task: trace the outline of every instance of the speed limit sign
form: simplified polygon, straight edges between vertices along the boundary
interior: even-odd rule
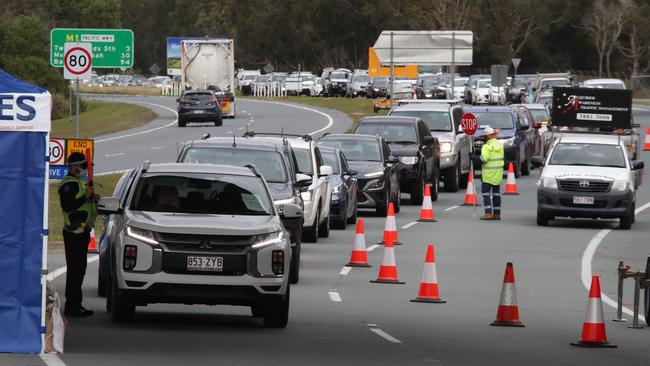
[[[68,80],[90,79],[92,74],[92,44],[90,43],[67,42],[64,46],[64,78]]]

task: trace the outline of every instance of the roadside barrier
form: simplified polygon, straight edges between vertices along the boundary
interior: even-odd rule
[[[646,263],[646,268],[645,272],[638,271],[636,272],[630,271],[630,266],[625,265],[623,261],[619,261],[618,272],[617,308],[616,318],[612,321],[619,322],[624,322],[627,320],[622,317],[623,297],[623,287],[625,278],[633,278],[635,282],[634,291],[633,323],[627,327],[635,329],[640,329],[645,328],[639,324],[640,298],[641,289],[645,289],[646,293],[650,290],[650,257],[648,257]],[[650,320],[646,313],[646,324],[650,325]],[[650,298],[647,295],[648,301]]]
[[[496,326],[524,327],[525,325],[520,321],[518,307],[516,293],[514,271],[513,264],[509,261],[506,266],[504,278],[501,293],[500,302],[498,308],[496,319],[491,325]]]
[[[430,189],[431,185],[427,183],[425,187],[424,198],[422,204],[420,218],[416,221],[421,222],[436,222],[435,215],[432,205],[431,194]]]
[[[95,235],[94,228],[92,228],[90,234],[90,239],[88,247],[88,252],[91,253],[98,253],[98,250]]]
[[[395,253],[392,239],[385,242],[384,253],[382,263],[376,280],[372,280],[369,282],[375,283],[398,284],[403,284],[406,282],[399,281],[397,272],[397,268],[395,258]]]
[[[515,175],[514,172],[514,167],[512,162],[510,162],[509,165],[507,175],[507,179],[505,187],[504,195],[519,195],[517,188]]]
[[[477,199],[476,191],[474,187],[474,183],[473,172],[471,168],[469,174],[468,178],[468,182],[464,201],[463,206],[480,206],[480,205]]]
[[[396,223],[395,218],[394,207],[393,202],[389,202],[388,211],[383,238],[384,239],[377,244],[386,245],[389,241],[391,245],[402,245],[402,243],[398,241],[398,236]]]
[[[650,128],[646,128],[646,132],[645,136],[644,141],[643,151],[650,151]]]
[[[422,276],[417,297],[409,301],[412,302],[443,303],[447,302],[439,297],[439,291],[437,277],[434,248],[433,244],[429,244],[427,248],[424,267]]]
[[[610,344],[607,340],[605,328],[601,294],[599,280],[599,276],[592,276],[592,280],[589,293],[589,298],[587,308],[585,321],[583,325],[582,335],[579,341],[574,343],[570,343],[571,345],[581,347],[596,347],[615,348],[618,346]]]
[[[350,261],[346,266],[351,267],[372,267],[368,263],[366,247],[365,235],[364,230],[364,223],[362,218],[357,219],[357,225],[353,249],[351,254]]]
[[[286,88],[283,83],[275,82],[265,83],[256,83],[252,85],[252,95],[256,97],[282,97],[286,99],[288,96]]]

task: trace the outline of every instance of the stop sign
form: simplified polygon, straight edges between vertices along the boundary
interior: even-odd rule
[[[463,132],[468,135],[474,135],[478,128],[478,121],[474,115],[474,114],[470,113],[466,113],[462,116],[461,123],[460,122],[462,129],[463,127]]]

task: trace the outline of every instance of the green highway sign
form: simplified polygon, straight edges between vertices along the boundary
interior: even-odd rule
[[[64,67],[64,51],[65,43],[70,42],[87,42],[92,44],[92,68],[129,68],[133,66],[134,58],[134,36],[132,31],[128,29],[80,29],[54,28],[51,32],[50,43],[51,47],[50,54],[50,62],[53,67]]]

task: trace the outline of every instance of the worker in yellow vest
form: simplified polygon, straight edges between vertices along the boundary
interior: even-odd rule
[[[482,164],[481,170],[482,192],[484,203],[485,214],[479,219],[484,220],[501,220],[501,198],[500,187],[503,181],[504,161],[504,147],[502,142],[497,139],[498,130],[488,127],[484,129],[484,134],[488,141],[482,146],[480,159]]]

